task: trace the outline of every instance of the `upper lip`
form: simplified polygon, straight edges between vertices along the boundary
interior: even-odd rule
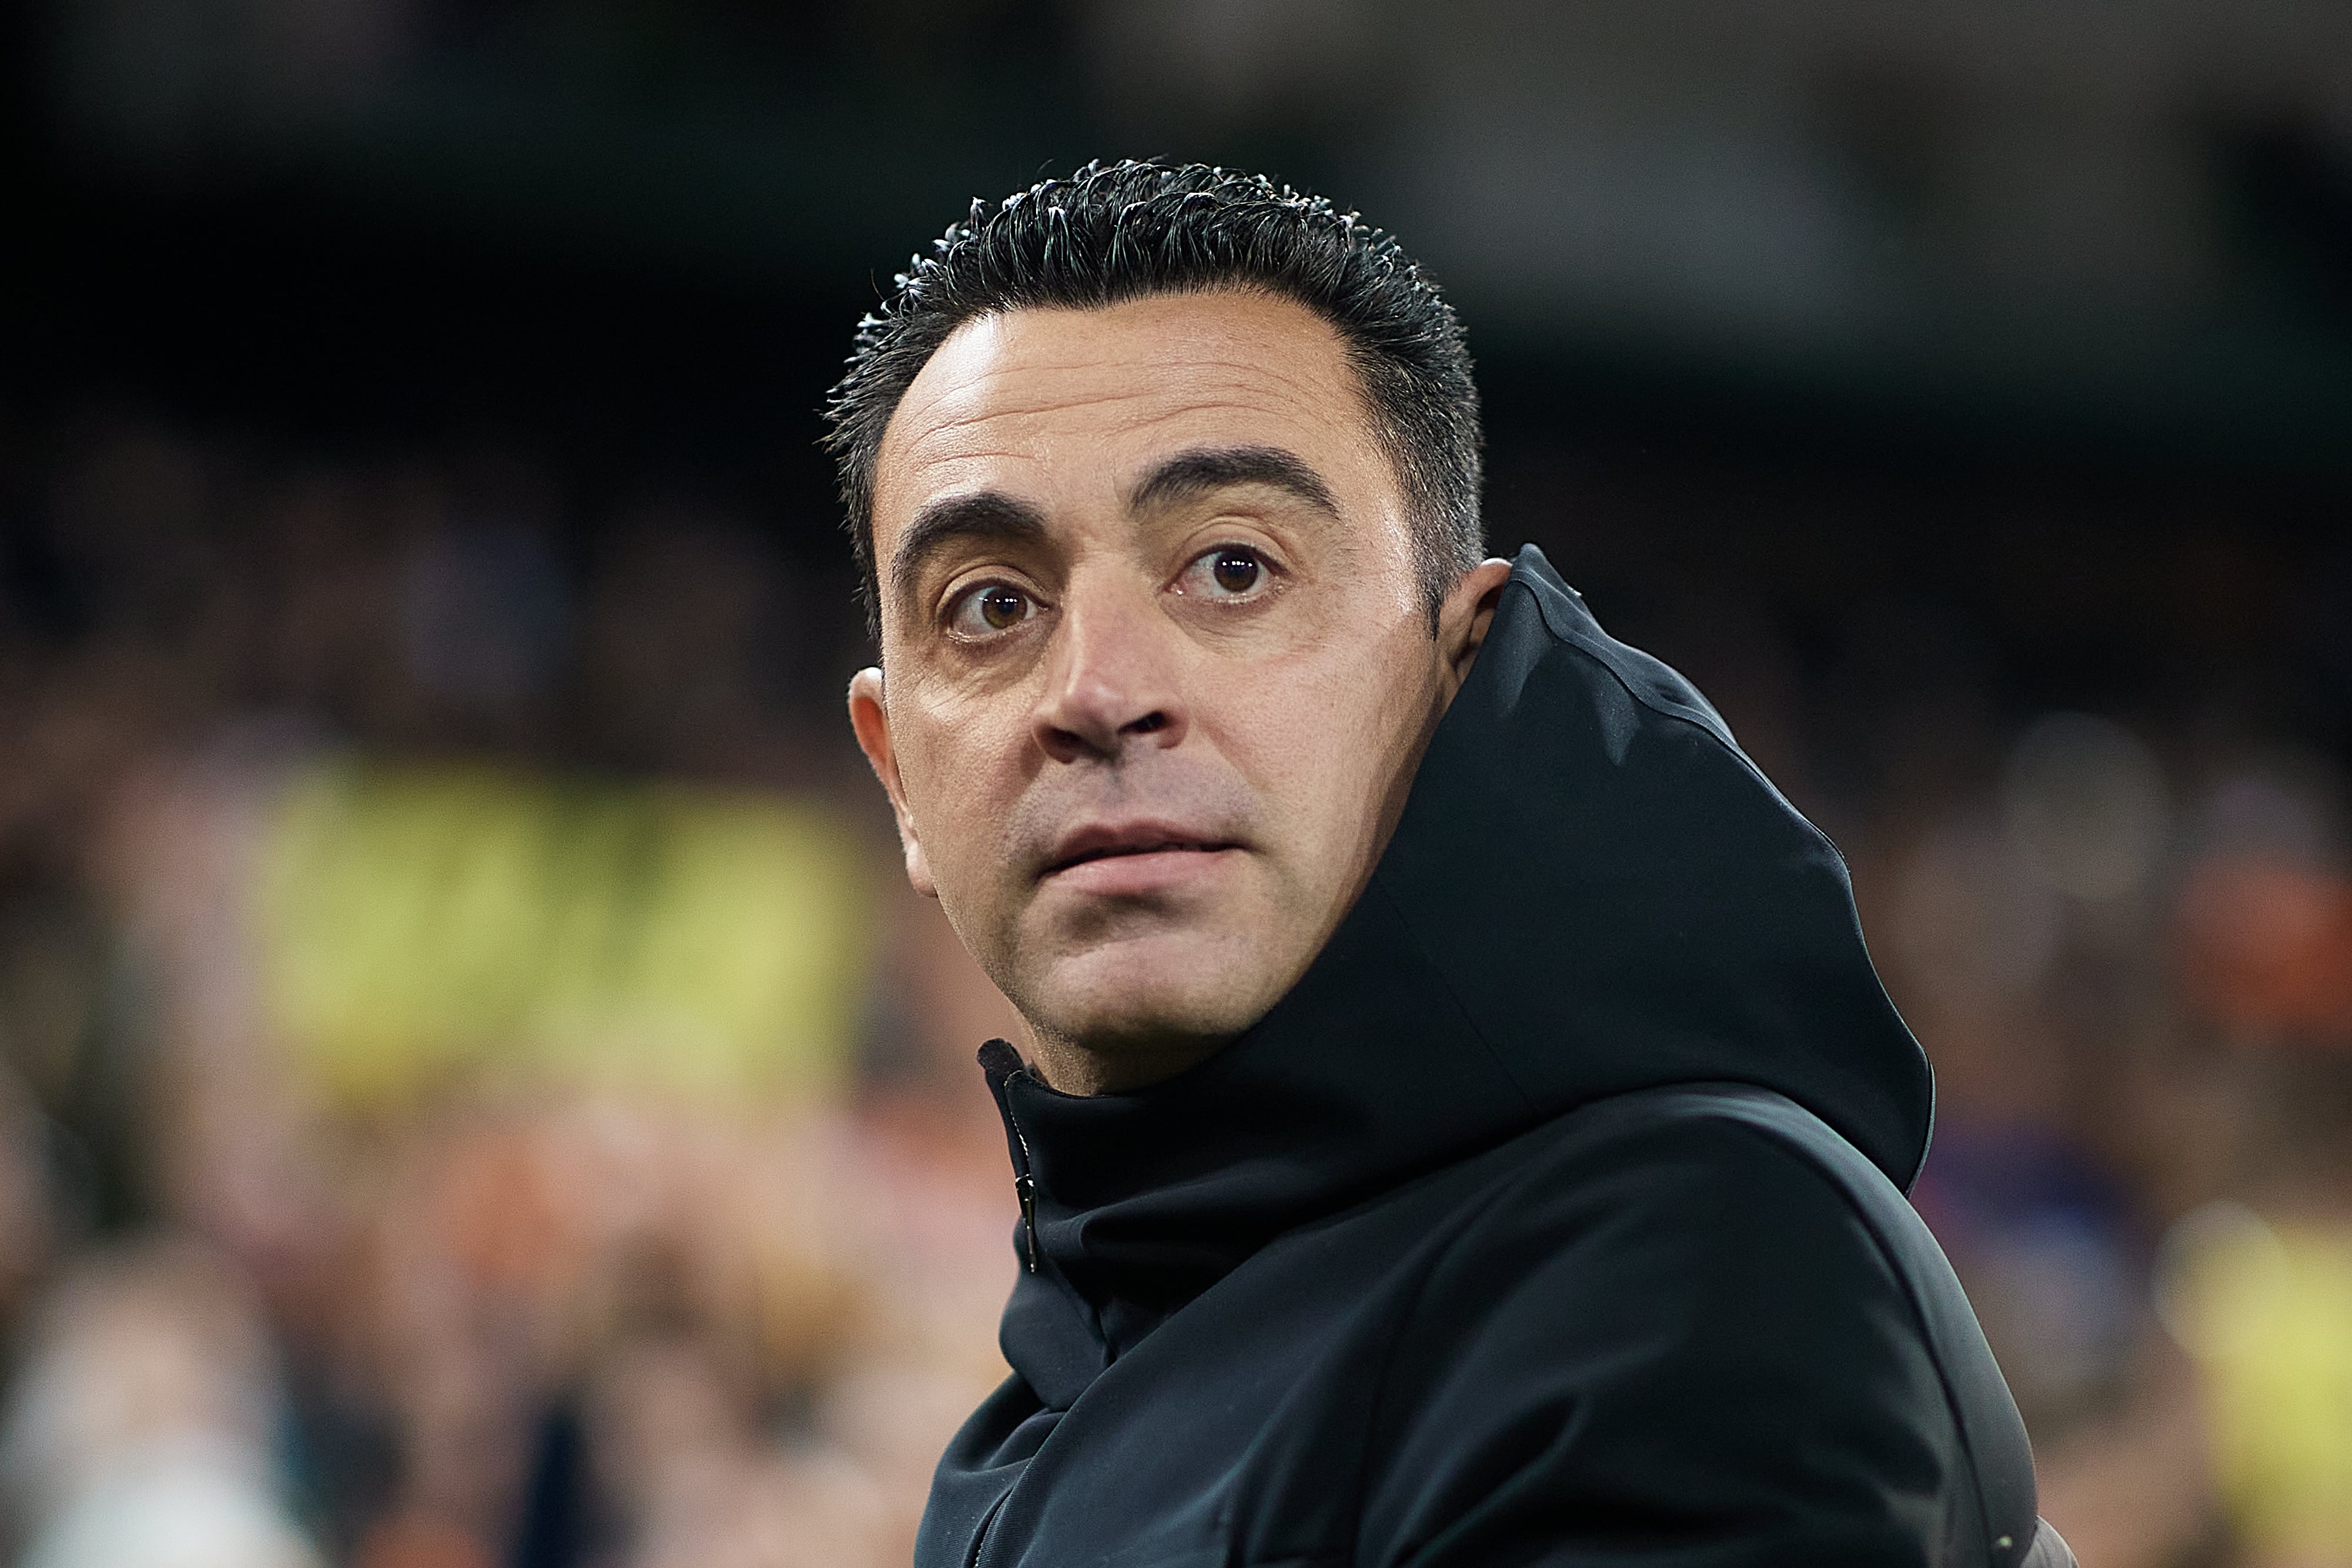
[[[1048,875],[1083,862],[1115,855],[1146,853],[1169,851],[1202,852],[1234,848],[1233,841],[1163,821],[1148,820],[1086,825],[1066,833],[1054,842],[1040,875]]]

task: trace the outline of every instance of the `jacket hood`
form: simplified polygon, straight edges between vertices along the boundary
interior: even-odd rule
[[[1933,1089],[1925,1056],[1889,1001],[1866,953],[1843,861],[1739,750],[1716,710],[1675,671],[1610,636],[1532,545],[1520,552],[1473,670],[1432,737],[1395,834],[1356,904],[1296,987],[1260,1022],[1207,1061],[1142,1092],[1080,1098],[1051,1091],[999,1041],[982,1052],[1034,1213],[1034,1248],[1003,1325],[1005,1354],[1049,1407],[1062,1407],[1111,1360],[1269,1240],[1611,1094],[1682,1082],[1732,1080],[1780,1092],[1811,1111],[1906,1189],[1927,1149]]]

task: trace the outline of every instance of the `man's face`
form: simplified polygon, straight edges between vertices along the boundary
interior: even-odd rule
[[[1148,1082],[1197,1060],[1262,1016],[1298,977],[1361,889],[1401,807],[1412,768],[1484,627],[1474,602],[1507,570],[1491,561],[1449,600],[1436,637],[1417,582],[1404,501],[1337,333],[1303,306],[1261,294],[1159,296],[1097,310],[1018,310],[966,323],[928,361],[892,415],[877,455],[873,520],[886,676],[864,671],[851,688],[852,721],[895,806],[914,885],[938,897],[961,937],[1031,1025],[1034,1058],[1055,1086],[1083,1093]]]

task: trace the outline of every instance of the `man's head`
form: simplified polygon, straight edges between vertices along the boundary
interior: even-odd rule
[[[1030,1024],[1036,1060],[1056,1086],[1083,1092],[1147,1082],[1195,1061],[1263,1015],[1300,975],[1361,889],[1396,818],[1422,749],[1474,653],[1507,568],[1478,560],[1476,399],[1454,313],[1391,240],[1320,201],[1215,170],[1121,164],[1042,184],[958,225],[905,276],[890,306],[866,322],[832,408],[846,497],[884,662],[852,683],[852,724],[892,800],[916,886],[939,897],[961,937]]]

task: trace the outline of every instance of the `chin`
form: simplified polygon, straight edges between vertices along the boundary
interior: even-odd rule
[[[1228,1040],[1262,1018],[1294,979],[1287,965],[1271,964],[1265,945],[1229,936],[1165,935],[1104,945],[1062,958],[1036,989],[1032,1019],[1054,1033],[1098,1055],[1158,1054],[1171,1048]]]

